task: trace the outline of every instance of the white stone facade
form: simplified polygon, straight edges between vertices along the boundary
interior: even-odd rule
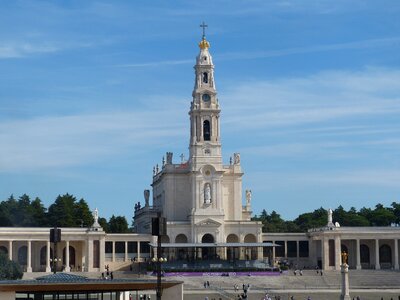
[[[150,226],[151,219],[159,209],[167,220],[167,236],[163,241],[174,243],[179,239],[188,243],[199,243],[204,242],[204,236],[207,235],[207,242],[226,243],[229,235],[232,241],[241,243],[252,242],[261,242],[262,238],[260,222],[251,221],[251,204],[249,199],[244,207],[242,203],[243,194],[242,187],[242,178],[243,174],[240,162],[240,156],[237,152],[228,164],[223,164],[221,147],[220,126],[220,113],[221,109],[218,101],[214,75],[214,67],[209,49],[209,44],[204,37],[200,44],[200,52],[196,59],[195,72],[195,81],[189,113],[190,118],[189,143],[189,155],[188,160],[182,160],[178,163],[173,163],[172,153],[167,153],[167,161],[159,168],[155,168],[152,185],[153,191],[153,207],[146,206],[135,211],[135,221],[137,232],[150,232]]]

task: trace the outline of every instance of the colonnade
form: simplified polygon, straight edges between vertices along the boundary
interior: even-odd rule
[[[104,238],[97,240],[91,239],[85,240],[65,240],[58,242],[56,252],[49,240],[32,239],[22,240],[2,240],[0,244],[1,247],[6,248],[8,257],[11,260],[18,261],[22,260],[23,262],[24,271],[28,273],[40,271],[51,272],[52,268],[53,259],[56,259],[56,269],[61,267],[64,272],[71,272],[70,251],[72,247],[78,255],[79,259],[71,263],[76,264],[80,267],[75,268],[74,271],[83,271],[90,272],[100,268],[100,266],[104,266],[104,250],[100,251],[104,248]],[[24,251],[21,258],[19,253],[22,247],[26,247],[26,252]],[[98,252],[94,251],[93,243],[98,243]],[[42,255],[43,247],[46,247],[45,259]],[[70,244],[74,243],[74,249]]]
[[[339,270],[342,263],[342,258],[341,254],[344,250],[343,249],[355,242],[355,247],[351,249],[347,249],[347,253],[349,257],[354,256],[349,264],[356,269],[362,269],[361,254],[361,244],[368,248],[368,264],[375,269],[378,270],[382,268],[382,264],[387,264],[385,268],[389,267],[395,270],[399,270],[399,238],[389,239],[386,238],[382,239],[375,238],[375,239],[362,238],[350,239],[343,239],[338,235],[334,236],[324,236],[321,240],[321,250],[322,268],[325,270],[332,269]],[[380,261],[381,247],[389,247],[391,256],[390,258],[390,262],[384,262]],[[330,249],[330,240],[333,240],[334,249]],[[370,247],[366,245],[372,245],[373,255],[369,251]],[[330,256],[332,256],[332,250],[334,253],[334,261],[330,260]]]
[[[117,261],[116,256],[116,246],[115,246],[117,242],[124,243],[124,256],[123,260],[126,262],[131,260],[132,258],[136,258],[138,262],[139,261],[143,259],[141,258],[148,257],[150,253],[147,255],[144,254],[144,257],[142,257],[141,248],[141,243],[148,243],[148,241],[134,241],[132,242],[136,242],[136,251],[134,257],[129,256],[128,247],[128,243],[133,241],[129,241],[125,240],[125,241],[114,240],[112,241],[106,241],[112,243],[111,262],[115,262]]]
[[[294,240],[283,240],[282,238],[278,238],[278,239],[267,240],[272,243],[275,244],[280,242],[284,242],[283,243],[282,247],[284,248],[283,252],[284,250],[283,256],[278,256],[276,254],[276,247],[272,247],[271,260],[271,261],[275,263],[278,257],[281,259],[282,258],[290,260],[294,260],[297,264],[299,264],[301,260],[306,260],[310,257],[310,253],[309,250],[307,254],[305,257],[301,257],[300,254],[300,242],[307,242],[308,244],[308,241],[303,239],[299,240],[300,239]],[[296,244],[296,254],[297,255],[288,257],[288,242],[295,242]]]

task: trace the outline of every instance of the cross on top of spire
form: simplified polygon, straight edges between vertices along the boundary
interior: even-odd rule
[[[208,25],[203,21],[201,25],[199,26],[202,27],[203,33],[202,38],[205,39],[205,30],[207,26],[208,28]]]

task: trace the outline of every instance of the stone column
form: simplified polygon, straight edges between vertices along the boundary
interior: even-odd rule
[[[112,241],[112,262],[115,262],[115,241]]]
[[[285,239],[284,244],[284,255],[286,259],[288,257],[287,252],[287,242]]]
[[[394,239],[394,268],[395,270],[399,270],[399,259],[398,242],[399,240],[398,239]]]
[[[329,241],[327,237],[323,237],[322,242],[322,269],[324,270],[328,270],[329,268]]]
[[[46,250],[46,272],[51,272],[50,259],[51,258],[50,254],[51,248],[50,241],[47,241]]]
[[[137,241],[137,261],[140,261],[140,241]]]
[[[338,235],[334,237],[335,249],[335,270],[340,270],[341,262],[341,241],[339,236]],[[345,263],[344,261],[343,263]]]
[[[274,243],[275,245],[275,241],[272,241],[273,245],[272,250],[272,260],[271,265],[274,266],[275,266],[275,248]]]
[[[9,259],[12,260],[13,258],[13,241],[9,241],[8,254],[9,252]]]
[[[264,250],[263,252],[264,248],[262,247],[257,247],[258,259],[259,260],[263,260],[264,258]],[[225,258],[223,259],[226,259],[226,248],[223,249],[225,249],[224,254],[225,252]]]
[[[105,263],[105,237],[103,236],[100,240],[99,245],[100,249],[99,254],[100,252],[99,265],[100,271],[102,272],[104,271]]]
[[[93,240],[89,239],[88,241],[87,239],[87,246],[86,257],[85,266],[86,272],[91,272],[93,269]]]
[[[70,260],[69,245],[69,241],[64,242],[66,243],[66,253],[65,255],[66,257],[65,272],[69,272],[71,271],[70,266]]]
[[[127,262],[128,260],[128,243],[129,242],[125,241],[125,252],[124,261]]]
[[[308,244],[309,246],[308,258],[310,262],[311,262],[313,266],[317,265],[317,256],[315,252],[315,242],[311,239],[310,239]]]
[[[379,254],[379,241],[377,238],[375,241],[375,269],[378,270],[380,269]]]
[[[299,263],[300,254],[299,251],[299,240],[297,240],[296,243],[296,252],[297,262]]]
[[[343,264],[341,267],[342,280],[341,293],[340,300],[351,300],[349,293],[349,286],[348,269],[348,265],[345,263],[343,263]]]
[[[28,242],[27,253],[27,271],[28,273],[32,272],[32,266],[31,255],[32,247],[30,239]]]
[[[356,258],[356,269],[359,270],[363,267],[361,267],[360,258],[360,239],[356,239],[356,252],[355,250]]]

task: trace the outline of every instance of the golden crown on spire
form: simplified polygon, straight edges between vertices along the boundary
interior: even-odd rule
[[[200,49],[202,49],[202,50],[210,48],[210,44],[205,38],[204,36],[202,40],[199,44]]]

